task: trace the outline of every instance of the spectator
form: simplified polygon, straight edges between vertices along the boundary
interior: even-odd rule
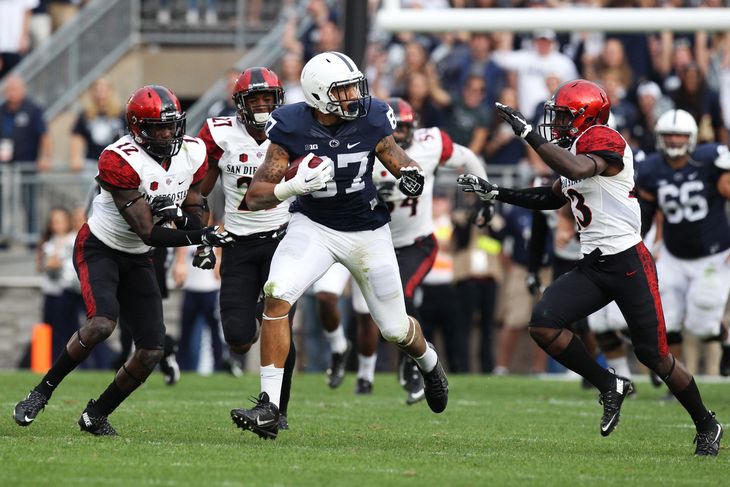
[[[422,126],[426,127],[441,126],[443,118],[442,106],[437,103],[433,98],[429,83],[429,79],[422,73],[417,72],[411,74],[408,78],[406,89],[403,97],[413,108],[417,114]]]
[[[78,328],[78,314],[74,322],[70,311],[73,305],[71,297],[66,293],[66,289],[73,285],[75,274],[72,263],[72,256],[74,244],[75,234],[72,230],[70,212],[66,209],[59,206],[50,210],[47,220],[45,229],[42,234],[37,253],[37,271],[42,274],[41,290],[43,295],[43,321],[52,327],[52,360],[56,360],[61,353],[68,339]]]
[[[698,143],[714,142],[728,144],[728,131],[724,128],[718,93],[710,88],[705,81],[698,65],[694,63],[688,63],[679,72],[680,86],[670,94],[676,108],[685,110],[691,114],[698,123]]]
[[[52,31],[52,23],[51,18],[48,12],[48,0],[40,0],[37,6],[33,9],[29,26],[29,30],[31,46],[34,49],[45,43],[50,38]]]
[[[510,84],[517,89],[519,110],[530,120],[534,117],[537,104],[551,97],[546,88],[546,77],[551,74],[557,75],[560,79],[568,81],[578,77],[577,69],[571,58],[555,50],[556,33],[548,29],[534,31],[533,37],[532,48],[515,51],[511,51],[507,42],[509,38],[507,34],[502,34],[503,38],[500,43],[500,49],[493,54],[493,59],[503,68],[511,71],[516,77]]]
[[[633,73],[631,68],[625,55],[624,47],[620,40],[616,38],[610,38],[605,41],[602,51],[594,63],[585,66],[586,79],[596,80],[603,79],[609,72],[612,79],[616,80],[626,90],[630,89],[633,84]]]
[[[491,113],[482,105],[486,90],[486,82],[482,77],[470,76],[465,83],[461,97],[455,99],[449,109],[445,122],[446,131],[450,134],[454,142],[467,147],[473,152],[478,155],[482,154],[488,135],[488,125]]]
[[[409,42],[405,46],[405,57],[403,63],[395,69],[394,73],[392,91],[396,94],[402,94],[406,89],[406,85],[410,76],[415,73],[423,74],[427,78],[429,89],[433,98],[443,105],[447,104],[450,100],[449,94],[445,92],[441,86],[438,74],[433,64],[429,62],[428,53],[425,47],[419,42],[414,40]]]
[[[219,265],[213,271],[201,269],[192,265],[193,255],[195,251],[195,247],[181,247],[176,250],[175,264],[173,268],[173,277],[177,286],[183,288],[183,295],[181,313],[181,328],[179,340],[178,362],[181,370],[194,371],[198,369],[198,365],[200,353],[203,321],[209,329],[213,354],[213,368],[217,371],[223,369],[223,351],[218,306],[218,300],[220,285]]]
[[[510,126],[499,117],[493,114],[489,132],[489,138],[484,149],[485,158],[490,165],[516,165],[526,158],[526,145],[514,133]],[[514,106],[509,103],[516,104],[517,96],[515,89],[510,87],[504,87],[498,99],[500,103],[510,106]]]
[[[79,172],[85,167],[95,167],[102,151],[110,144],[122,136],[126,125],[121,101],[108,80],[104,78],[99,78],[92,85],[83,110],[79,115],[72,131],[70,150],[71,160],[71,169],[75,172]]]
[[[486,81],[486,90],[483,102],[488,109],[492,108],[500,93],[505,83],[505,72],[492,58],[492,38],[487,34],[473,32],[468,42],[468,49],[455,47],[441,64],[444,71],[444,85],[449,93],[456,94],[461,92],[469,76],[480,76]]]
[[[226,95],[221,99],[213,103],[208,111],[208,117],[223,117],[234,116],[236,113],[236,109],[233,97],[235,91],[235,87],[240,71],[236,68],[230,68],[225,72],[226,84]]]
[[[82,4],[86,3],[86,0],[49,0],[49,11],[52,22],[52,28],[54,32],[56,31],[76,16]]]
[[[188,5],[185,17],[185,21],[188,26],[198,26],[200,22],[200,8],[198,0],[188,0]],[[157,22],[162,26],[166,26],[170,25],[172,18],[171,12],[169,4],[169,0],[160,0],[157,12]],[[208,26],[214,26],[218,24],[217,0],[207,0],[205,10],[205,24]]]
[[[30,21],[33,9],[38,6],[38,0],[15,0],[11,1],[0,1],[0,80],[20,62],[21,58],[30,48]]]
[[[289,104],[298,102],[305,101],[304,95],[301,86],[300,78],[303,65],[303,61],[301,56],[294,52],[289,52],[283,56],[281,63],[281,81],[284,92],[284,98],[285,104]]]
[[[632,146],[637,147],[646,154],[655,153],[655,142],[654,129],[659,116],[667,110],[672,108],[672,103],[668,98],[664,97],[658,84],[652,81],[645,81],[638,85],[636,92],[638,112],[636,123],[631,129],[631,134]]]
[[[604,70],[601,75],[600,82],[611,102],[611,111],[609,121],[609,125],[619,132],[628,141],[631,137],[631,130],[636,124],[638,117],[638,111],[635,105],[626,98],[628,86],[624,84],[624,79],[619,70]]]

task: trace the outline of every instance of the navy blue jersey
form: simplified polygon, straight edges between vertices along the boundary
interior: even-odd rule
[[[718,253],[730,247],[730,227],[725,209],[725,200],[717,191],[717,184],[719,177],[728,170],[720,168],[715,162],[720,157],[727,157],[727,147],[716,144],[704,144],[697,147],[686,166],[680,169],[674,170],[665,161],[661,153],[652,154],[639,166],[636,178],[637,186],[655,196],[658,206],[664,214],[663,238],[668,251],[676,257],[687,259],[698,258]]]
[[[505,225],[506,235],[513,239],[511,259],[515,262],[525,267],[529,267],[529,242],[531,238],[533,211],[519,206],[510,205],[508,206],[503,206],[503,216],[505,220]],[[540,266],[547,266],[552,264],[553,257],[554,253],[553,246],[554,239],[552,235],[552,230],[548,229],[543,250]]]
[[[267,135],[271,141],[287,150],[292,161],[311,152],[319,156],[328,156],[334,163],[334,179],[323,189],[310,194],[298,196],[289,209],[293,212],[300,212],[314,221],[336,230],[347,231],[371,230],[386,224],[390,219],[386,205],[377,198],[377,192],[372,180],[372,174],[376,145],[385,137],[393,133],[396,123],[392,109],[384,102],[373,99],[367,116],[344,122],[335,127],[324,126],[315,119],[313,109],[303,102],[279,107],[272,114],[266,128]]]

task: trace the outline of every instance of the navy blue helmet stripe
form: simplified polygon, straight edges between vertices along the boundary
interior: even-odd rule
[[[338,57],[343,60],[351,72],[354,72],[356,69],[349,61],[346,57],[341,54],[337,52],[331,51],[331,55],[332,54]]]

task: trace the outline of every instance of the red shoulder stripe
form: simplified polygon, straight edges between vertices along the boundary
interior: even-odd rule
[[[614,152],[622,156],[626,148],[626,143],[618,132],[606,126],[594,126],[584,133],[578,140],[576,147],[576,154],[582,154],[600,151],[605,151]]]
[[[440,131],[442,142],[442,148],[441,155],[439,160],[439,164],[445,163],[453,154],[454,147],[452,138],[445,132],[442,130]]]
[[[99,177],[101,181],[112,187],[119,189],[138,189],[141,182],[138,174],[120,155],[113,151],[109,150],[105,150],[101,155],[98,163]]]
[[[198,138],[202,139],[206,147],[207,156],[211,159],[217,161],[222,157],[223,153],[223,149],[219,147],[213,138],[208,125],[207,121],[203,125],[198,134]]]

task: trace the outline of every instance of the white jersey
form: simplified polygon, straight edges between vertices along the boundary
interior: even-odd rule
[[[205,142],[210,160],[217,159],[223,187],[225,202],[225,227],[227,231],[240,236],[275,230],[289,221],[289,202],[285,201],[270,209],[258,211],[247,210],[245,204],[245,195],[256,171],[263,162],[270,142],[266,140],[259,145],[235,116],[208,118],[198,136]]]
[[[589,128],[575,140],[571,148],[572,154],[583,154],[607,152],[615,153],[622,157],[623,169],[614,176],[595,176],[575,181],[561,176],[562,192],[571,203],[572,211],[578,225],[582,253],[587,254],[598,248],[605,255],[617,254],[641,242],[640,231],[641,219],[638,201],[633,194],[634,186],[634,171],[632,151],[621,135],[616,131],[606,126],[598,125]]]
[[[413,141],[406,151],[409,156],[418,163],[424,172],[425,180],[423,192],[418,198],[410,198],[397,189],[397,179],[376,159],[373,172],[373,180],[376,186],[380,188],[384,185],[393,185],[393,190],[386,202],[391,213],[390,228],[394,247],[399,248],[411,245],[420,237],[431,235],[434,230],[432,212],[433,187],[435,180],[435,173],[439,166],[452,156],[453,150],[453,143],[450,137],[437,127],[416,129],[413,135]]]
[[[126,253],[139,254],[148,252],[151,247],[145,244],[137,234],[132,231],[113,201],[112,195],[104,186],[121,189],[137,189],[149,203],[155,196],[169,196],[176,204],[181,205],[186,198],[189,187],[203,179],[207,166],[207,158],[204,144],[197,138],[185,136],[179,153],[171,158],[167,170],[149,155],[133,139],[129,134],[106,147],[99,159],[99,171],[98,176],[102,183],[101,190],[92,203],[92,215],[88,222],[92,234],[109,247]]]

